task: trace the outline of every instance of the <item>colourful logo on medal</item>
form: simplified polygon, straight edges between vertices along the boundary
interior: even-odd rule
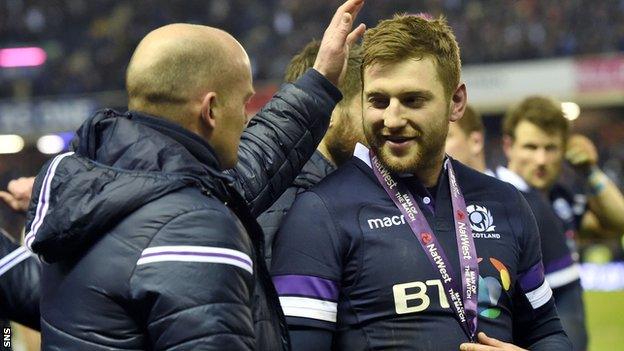
[[[432,238],[431,234],[426,232],[422,232],[424,233],[421,233],[421,238],[424,244],[427,245],[431,242]]]

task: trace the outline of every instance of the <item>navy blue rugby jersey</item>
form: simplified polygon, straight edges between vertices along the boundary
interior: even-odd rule
[[[283,310],[291,327],[319,328],[333,332],[333,350],[362,350],[381,349],[404,350],[457,350],[460,344],[468,340],[445,294],[439,273],[432,265],[402,215],[374,176],[366,148],[358,144],[355,157],[309,191],[299,195],[278,233],[274,246],[272,274]],[[464,195],[479,259],[478,329],[493,337],[527,347],[548,336],[563,334],[553,303],[551,290],[544,277],[537,226],[526,201],[513,186],[473,170],[453,160],[458,182]],[[434,197],[415,181],[406,180],[457,274],[459,263],[447,173],[442,171]],[[569,350],[563,335],[563,344],[551,343],[547,350]]]
[[[572,189],[561,184],[555,184],[549,193],[550,201],[553,209],[563,224],[566,231],[567,242],[569,247],[576,252],[576,245],[575,238],[581,226],[583,216],[584,216],[588,209],[588,204],[587,196],[582,192],[572,190]]]
[[[519,175],[504,167],[497,167],[496,172],[496,177],[513,185],[523,193],[536,218],[541,238],[541,245],[546,278],[550,286],[555,292],[555,299],[557,299],[557,289],[575,283],[577,286],[580,282],[580,268],[578,264],[578,255],[574,242],[574,235],[570,231],[571,223],[567,224],[561,219],[562,211],[557,212],[556,208],[550,204],[550,200],[536,189],[527,184]],[[567,201],[560,199],[556,201],[558,208],[562,206],[561,201],[563,201],[564,210],[572,221],[572,210]]]

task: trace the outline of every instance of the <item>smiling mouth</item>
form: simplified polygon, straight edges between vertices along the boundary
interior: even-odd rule
[[[385,141],[388,141],[392,143],[399,144],[406,142],[411,141],[416,139],[416,137],[410,136],[399,136],[386,135],[382,136]]]

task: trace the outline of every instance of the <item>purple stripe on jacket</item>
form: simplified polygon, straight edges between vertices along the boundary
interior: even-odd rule
[[[301,275],[282,275],[280,276],[274,276],[272,279],[277,291],[280,296],[294,295],[332,301],[337,301],[339,294],[339,287],[338,283],[328,279],[325,279],[313,276]]]

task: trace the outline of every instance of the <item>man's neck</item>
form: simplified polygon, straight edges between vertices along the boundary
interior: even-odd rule
[[[472,167],[482,173],[486,171],[487,169],[485,159],[482,155],[478,157],[477,157]]]
[[[335,166],[337,164],[336,161],[329,151],[329,149],[323,139],[319,144],[317,148],[317,152],[318,151],[322,154],[324,158],[330,162],[331,164]]]
[[[419,180],[425,187],[430,188],[436,186],[438,181],[439,176],[443,166],[444,158],[444,153],[442,152],[441,154],[433,159],[416,172],[415,171],[415,175]]]

